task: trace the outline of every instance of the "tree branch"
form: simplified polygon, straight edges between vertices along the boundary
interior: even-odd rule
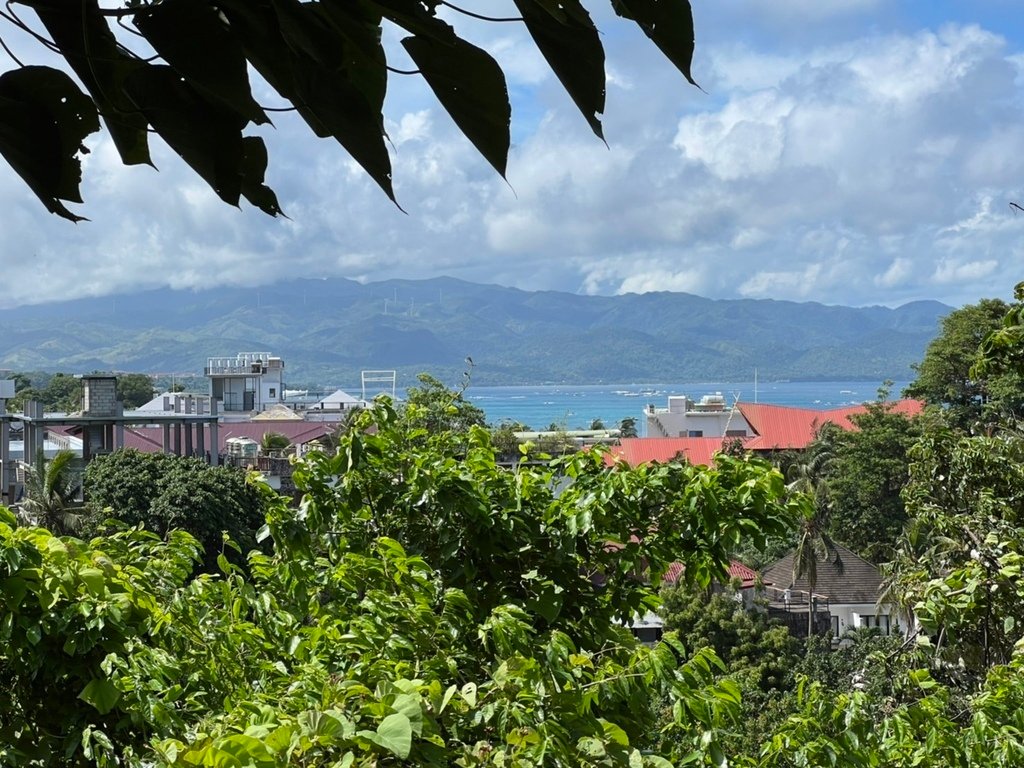
[[[460,13],[470,17],[485,21],[494,22],[523,22],[523,17],[490,17],[472,12],[459,7],[445,0],[440,0],[439,4],[450,8]]]

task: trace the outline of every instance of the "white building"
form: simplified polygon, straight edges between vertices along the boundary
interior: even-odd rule
[[[218,412],[225,415],[242,413],[249,414],[262,412],[270,406],[282,403],[284,399],[284,364],[281,358],[265,353],[240,353],[233,357],[210,357],[204,371],[210,382],[210,397],[218,402]]]
[[[658,408],[652,403],[645,408],[646,432],[647,437],[746,437],[756,434],[737,406],[728,407],[724,396],[720,392],[706,395],[696,402],[685,395],[668,397],[668,408]]]
[[[836,557],[830,557],[817,563],[817,576],[812,595],[806,576],[793,580],[793,552],[763,570],[763,581],[771,612],[783,612],[800,616],[791,628],[798,629],[807,626],[808,603],[818,615],[815,629],[819,634],[830,628],[834,642],[838,642],[850,630],[867,627],[876,627],[885,635],[908,632],[908,623],[900,620],[895,606],[878,603],[883,582],[878,568],[842,545],[836,545]]]

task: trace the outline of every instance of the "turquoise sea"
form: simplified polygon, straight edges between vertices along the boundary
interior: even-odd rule
[[[610,427],[628,416],[636,417],[638,429],[643,429],[642,413],[649,403],[664,409],[670,395],[686,395],[695,400],[706,394],[721,393],[731,405],[735,400],[824,409],[876,400],[881,381],[834,382],[761,381],[756,385],[750,382],[704,382],[681,384],[660,384],[505,386],[471,386],[466,392],[465,397],[483,410],[489,423],[497,424],[503,421],[518,421],[533,429],[545,429],[553,423],[564,429],[586,429],[597,418]],[[908,382],[892,384],[890,398],[897,398]]]

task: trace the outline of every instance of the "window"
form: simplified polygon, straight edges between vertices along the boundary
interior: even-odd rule
[[[725,437],[744,437],[748,435],[745,429],[730,429],[725,431]]]
[[[276,396],[276,388],[272,387],[269,390],[269,397],[271,398],[275,398]]]
[[[831,618],[831,630],[833,639],[838,639],[840,635],[839,630],[839,617],[834,614]]]
[[[632,627],[632,633],[637,640],[642,643],[648,645],[654,645],[661,639],[663,632],[663,628],[659,626],[645,626],[643,627]]]
[[[866,627],[873,627],[879,629],[884,636],[890,634],[890,617],[887,615],[878,615],[874,616],[868,615],[861,616],[861,626]]]
[[[703,436],[703,430],[689,430],[686,436],[692,438],[696,437],[698,438]]]

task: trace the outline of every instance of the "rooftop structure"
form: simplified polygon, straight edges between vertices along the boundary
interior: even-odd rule
[[[669,414],[689,419],[693,416],[717,416],[719,421],[681,421],[687,428],[678,430],[682,435],[667,436],[655,432],[651,437],[622,439],[609,456],[609,461],[621,459],[634,466],[650,462],[666,462],[676,458],[684,458],[694,464],[710,465],[715,454],[732,441],[738,441],[743,450],[766,453],[781,450],[802,450],[812,442],[818,430],[828,422],[846,430],[856,429],[852,416],[867,413],[867,405],[860,405],[824,410],[738,402],[726,410],[677,410],[674,414],[667,410],[654,412],[659,417]],[[904,399],[887,404],[891,411],[909,417],[921,412],[924,404],[919,400]],[[690,429],[700,423],[704,429]]]
[[[652,437],[745,437],[751,433],[749,425],[735,407],[729,407],[721,392],[705,395],[697,402],[685,395],[668,397],[667,408],[657,408],[652,404],[647,406],[645,413],[648,435]]]
[[[267,406],[283,403],[285,394],[284,373],[284,363],[281,358],[262,352],[244,352],[231,357],[210,357],[204,371],[210,382],[210,397],[220,403],[220,410],[225,414],[262,412]]]

